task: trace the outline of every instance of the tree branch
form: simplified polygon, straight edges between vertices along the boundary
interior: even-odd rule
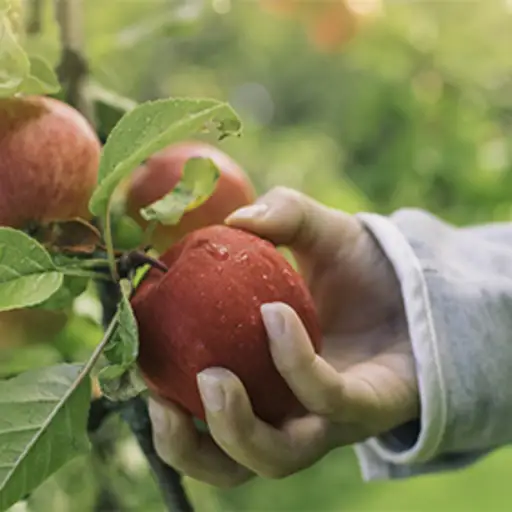
[[[55,7],[56,19],[60,28],[61,60],[57,68],[59,79],[66,92],[66,102],[81,112],[94,127],[95,122],[94,109],[92,103],[87,96],[86,91],[89,69],[84,50],[85,41],[83,27],[83,0],[55,0]]]
[[[139,396],[126,402],[114,404],[104,399],[94,402],[89,413],[89,428],[91,434],[99,429],[112,412],[118,411],[133,433],[159,484],[167,509],[173,512],[194,512],[181,483],[181,475],[175,470],[167,465],[158,457],[153,443],[152,430],[146,402]],[[83,15],[83,0],[55,0],[55,15],[60,28],[61,52],[61,61],[57,69],[59,79],[66,91],[66,102],[78,109],[95,127],[94,108],[86,93],[86,89],[89,70],[84,50]],[[119,284],[97,280],[103,309],[103,324],[106,329],[116,312],[120,297]]]
[[[33,35],[37,34],[41,31],[42,27],[42,21],[44,6],[44,0],[30,0],[28,12],[28,17],[26,25],[26,29],[27,33]]]
[[[107,405],[108,402],[96,406],[96,413],[104,418],[114,411],[118,411],[131,430],[147,460],[160,488],[167,509],[171,512],[193,512],[193,508],[182,485],[182,477],[175,469],[165,464],[160,458],[156,452],[153,440],[152,429],[147,404],[140,395],[125,402]],[[109,325],[111,318],[115,315],[120,297],[119,286],[115,283],[111,282],[97,281],[100,292],[100,296],[103,308],[103,326]],[[97,424],[91,416],[91,422],[97,429]]]

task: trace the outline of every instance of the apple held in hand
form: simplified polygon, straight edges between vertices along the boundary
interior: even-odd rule
[[[158,269],[152,268],[141,283],[131,301],[138,324],[140,341],[138,365],[150,390],[160,397],[178,404],[197,418],[204,420],[204,411],[196,382],[197,374],[208,367],[223,367],[235,373],[245,385],[255,412],[260,418],[275,425],[288,417],[302,412],[302,407],[274,366],[260,310],[262,304],[276,301],[284,302],[293,307],[303,321],[317,352],[321,346],[321,332],[312,297],[302,278],[272,244],[254,235],[241,230],[220,225],[207,227],[193,232],[169,249],[160,259],[170,269],[165,273]]]
[[[150,157],[145,163],[134,172],[127,187],[126,198],[127,213],[145,230],[149,225],[140,215],[139,210],[162,198],[174,189],[182,177],[185,164],[192,158],[210,158],[220,171],[220,176],[212,194],[204,203],[184,214],[178,224],[172,225],[157,224],[152,234],[150,243],[161,254],[173,243],[192,231],[206,226],[223,223],[224,219],[235,210],[253,202],[255,198],[255,190],[248,176],[234,160],[218,148],[200,141],[186,141],[172,145]]]
[[[34,96],[0,99],[0,225],[22,229],[32,224],[67,220],[78,217],[89,218],[88,201],[96,184],[101,148],[100,142],[92,128],[80,113],[63,102],[48,97]]]

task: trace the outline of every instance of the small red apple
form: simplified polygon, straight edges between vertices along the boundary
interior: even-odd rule
[[[101,148],[100,142],[93,129],[79,112],[63,102],[48,97],[32,96],[0,99],[0,226],[8,226],[21,229],[32,223],[67,220],[77,217],[89,218],[88,202],[96,184]]]
[[[220,176],[213,194],[200,206],[184,214],[179,223],[175,225],[166,225],[158,224],[152,234],[151,244],[160,254],[173,243],[192,231],[209,225],[220,224],[234,210],[252,203],[256,197],[254,188],[248,176],[236,162],[224,152],[214,146],[198,141],[184,141],[170,146],[152,156],[133,173],[127,186],[126,199],[127,212],[144,230],[149,225],[140,215],[139,210],[162,198],[174,188],[182,177],[184,166],[189,159],[198,157],[209,158],[214,162],[220,171]]]
[[[256,415],[272,424],[278,424],[287,418],[302,413],[302,407],[274,365],[260,311],[261,304],[277,301],[287,303],[298,313],[310,335],[316,352],[321,348],[321,332],[314,303],[305,282],[273,244],[247,232],[222,225],[206,227],[192,232],[162,255],[160,259],[169,269],[166,273],[153,268],[146,275],[131,301],[138,325],[140,340],[138,364],[149,389],[158,396],[178,404],[194,416],[204,420],[205,415],[196,382],[196,375],[208,367],[223,367],[235,373],[245,386]]]

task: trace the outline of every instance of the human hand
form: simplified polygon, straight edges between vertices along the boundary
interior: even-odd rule
[[[419,416],[419,400],[414,363],[398,281],[389,262],[377,243],[358,218],[321,205],[304,195],[286,188],[277,188],[262,197],[253,205],[237,211],[226,220],[229,225],[245,229],[292,250],[316,303],[324,335],[324,346],[320,355],[316,355],[304,326],[294,311],[283,303],[265,304],[261,310],[269,338],[272,356],[278,370],[308,412],[305,416],[288,421],[278,430],[255,417],[243,385],[235,375],[222,368],[207,369],[198,375],[198,384],[205,407],[209,432],[198,432],[189,416],[176,406],[149,399],[156,451],[164,461],[193,478],[218,486],[231,486],[241,484],[255,475],[271,478],[280,478],[297,472],[313,464],[334,448],[349,445],[386,432]]]

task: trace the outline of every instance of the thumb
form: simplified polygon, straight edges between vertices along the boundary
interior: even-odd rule
[[[224,221],[230,226],[245,229],[269,240],[276,245],[283,245],[288,247],[297,255],[317,258],[327,258],[331,257],[340,250],[340,245],[351,244],[363,233],[363,228],[358,219],[344,212],[329,208],[319,203],[298,191],[283,187],[277,187],[259,198],[254,204],[235,211]]]

